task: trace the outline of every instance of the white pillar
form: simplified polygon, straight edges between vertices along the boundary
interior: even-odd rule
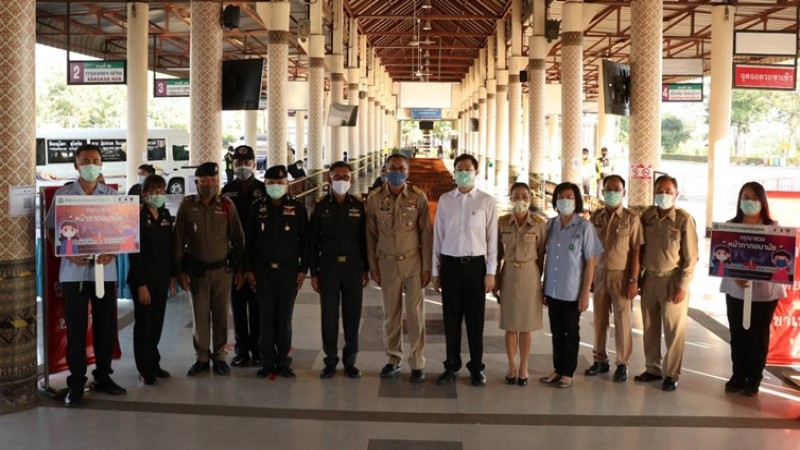
[[[541,183],[545,178],[545,173],[549,171],[547,167],[547,146],[545,132],[544,93],[546,78],[546,41],[544,36],[545,14],[545,0],[534,0],[532,25],[533,33],[529,40],[528,101],[528,150],[529,164],[528,169],[530,181],[535,185],[531,186],[534,190],[539,189]],[[542,207],[546,205],[539,204],[535,206]],[[536,203],[541,200],[537,197]]]
[[[496,118],[496,164],[495,168],[496,176],[496,186],[501,189],[506,189],[509,176],[509,172],[508,168],[510,153],[508,146],[509,133],[508,124],[508,91],[509,73],[507,69],[507,55],[505,33],[505,20],[499,19],[496,23],[496,53],[497,75]]]
[[[257,146],[257,129],[258,131],[257,123],[259,110],[247,110],[243,112],[244,114],[244,143],[254,149],[255,152]]]
[[[583,54],[582,37],[583,29],[581,0],[567,0],[563,7],[563,23],[564,31],[561,36],[562,48],[561,72],[562,88],[562,121],[561,182],[571,182],[581,186],[581,162],[583,83]]]
[[[269,124],[268,133],[268,151],[267,158],[269,166],[287,164],[288,112],[286,105],[286,99],[288,76],[288,40],[290,35],[289,28],[291,3],[287,1],[272,1],[271,6],[271,24],[268,34],[268,89],[269,109],[268,120]]]
[[[141,2],[132,2],[127,4],[127,69],[128,73],[127,84],[127,142],[126,183],[128,187],[137,183],[137,175],[138,167],[147,159],[148,85],[148,58],[149,4]]]
[[[310,36],[309,79],[309,86],[310,94],[308,115],[309,119],[308,134],[308,170],[318,170],[324,167],[323,153],[325,132],[324,90],[325,68],[324,52],[325,36],[320,34],[314,34]],[[312,13],[317,6],[321,7],[321,2],[316,5],[312,5]],[[318,182],[322,177],[314,177]]]
[[[348,128],[348,153],[353,160],[360,158],[362,155],[360,148],[359,136],[360,124],[363,120],[363,111],[359,109],[357,116],[357,122],[356,126]],[[359,97],[359,68],[351,66],[348,71],[348,101],[350,106],[359,106],[360,102]],[[352,47],[351,52],[356,51]]]
[[[519,74],[525,63],[521,62],[522,29],[521,12],[522,7],[521,0],[512,0],[511,15],[510,19],[511,25],[511,54],[508,59],[509,64],[508,87],[508,137],[509,157],[508,161],[509,167],[508,185],[516,181],[520,174],[521,166],[524,164],[522,160],[521,133],[521,86]]]
[[[295,159],[297,161],[302,161],[305,157],[305,145],[306,111],[299,110],[295,112],[295,152],[296,150]]]
[[[221,106],[221,71],[222,49],[222,29],[219,22],[220,16],[220,4],[216,1],[207,1],[193,0],[191,4],[190,75],[190,99],[191,111],[190,126],[191,140],[190,165],[199,165],[205,162],[213,162],[222,163]]]

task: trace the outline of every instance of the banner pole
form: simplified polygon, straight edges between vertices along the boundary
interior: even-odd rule
[[[744,288],[744,297],[742,325],[745,330],[749,330],[751,322],[752,298],[752,282],[748,282],[747,287]]]
[[[103,299],[105,295],[104,286],[104,265],[97,263],[97,259],[99,255],[95,255],[94,258],[95,291],[95,294],[98,299]]]

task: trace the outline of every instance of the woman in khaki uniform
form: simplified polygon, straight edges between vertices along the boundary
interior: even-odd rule
[[[514,183],[510,191],[513,213],[499,218],[499,243],[498,262],[500,266],[495,293],[501,308],[500,328],[506,331],[505,339],[508,362],[508,367],[505,377],[506,384],[517,384],[524,387],[528,382],[527,367],[531,344],[531,332],[542,328],[542,296],[541,269],[544,255],[546,227],[544,220],[530,213],[531,191],[526,183]],[[515,367],[518,350],[520,357],[519,368]]]

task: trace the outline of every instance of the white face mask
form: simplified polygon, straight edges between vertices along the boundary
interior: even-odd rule
[[[237,178],[241,180],[246,180],[250,178],[252,176],[253,172],[252,168],[248,166],[242,166],[234,169],[234,173]]]
[[[333,192],[339,195],[344,195],[349,191],[350,185],[349,181],[336,180],[331,182],[331,187]]]
[[[662,209],[671,209],[674,204],[675,196],[668,194],[657,194],[655,197],[655,205]]]

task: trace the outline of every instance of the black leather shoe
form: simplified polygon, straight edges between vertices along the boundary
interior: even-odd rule
[[[517,378],[517,385],[520,386],[524,386],[528,385],[529,379],[527,378]]]
[[[273,370],[272,368],[262,366],[257,372],[256,375],[259,378],[265,378],[269,377]]]
[[[742,395],[753,397],[751,396],[756,396],[759,394],[760,388],[760,383],[752,384],[754,383],[747,383],[743,388],[741,391]]]
[[[662,380],[664,378],[660,375],[655,375],[645,371],[639,375],[636,375],[634,378],[635,381],[640,382],[646,382]]]
[[[236,367],[245,367],[250,365],[250,359],[247,353],[243,353],[235,356],[234,357],[231,361],[231,366]]]
[[[411,376],[410,381],[415,384],[422,383],[425,381],[425,374],[423,370],[421,369],[413,369],[411,372]]]
[[[677,390],[678,384],[678,380],[675,379],[670,377],[666,377],[663,382],[662,385],[662,390],[665,391],[669,392]]]
[[[623,365],[617,365],[617,368],[613,376],[613,381],[616,382],[624,382],[627,380],[628,376],[628,370],[627,366]]]
[[[401,366],[387,363],[380,372],[380,378],[391,378],[397,375],[401,371]]]
[[[154,385],[158,383],[156,376],[152,374],[144,374],[140,373],[138,376],[139,380],[140,380],[146,385]]]
[[[160,367],[158,367],[154,372],[155,376],[158,378],[169,378],[172,376],[169,372],[165,370]]]
[[[361,376],[361,372],[357,367],[353,365],[348,365],[350,366],[345,366],[344,371],[347,377],[354,379],[360,378]]]
[[[296,374],[295,373],[291,367],[281,367],[283,368],[278,368],[277,371],[278,375],[284,378],[296,378]]]
[[[725,383],[725,391],[735,393],[740,392],[744,390],[746,386],[744,378],[733,377]]]
[[[595,376],[601,373],[606,373],[610,371],[610,366],[608,362],[594,362],[589,368],[584,371],[585,375],[590,376]]]
[[[82,401],[84,392],[83,387],[79,389],[70,389],[66,397],[65,398],[64,403],[65,407],[70,408],[78,407]]]
[[[215,361],[213,364],[213,370],[215,374],[223,376],[226,376],[230,374],[230,368],[226,362],[224,361]]]
[[[210,364],[206,362],[195,361],[190,367],[187,372],[187,376],[195,376],[205,371],[209,370]]]
[[[471,373],[471,382],[472,386],[478,387],[482,387],[486,385],[486,378],[482,370],[477,372],[475,372]]]
[[[452,370],[446,369],[443,373],[439,375],[436,381],[436,385],[442,385],[450,383],[455,381],[458,376],[458,371],[454,371]]]
[[[106,377],[98,381],[97,379],[93,384],[92,387],[93,390],[106,393],[110,395],[121,395],[126,393],[125,389],[118,385],[109,377]]]
[[[324,379],[328,379],[333,377],[336,371],[336,366],[334,365],[325,365],[321,372],[320,373],[320,378]]]

